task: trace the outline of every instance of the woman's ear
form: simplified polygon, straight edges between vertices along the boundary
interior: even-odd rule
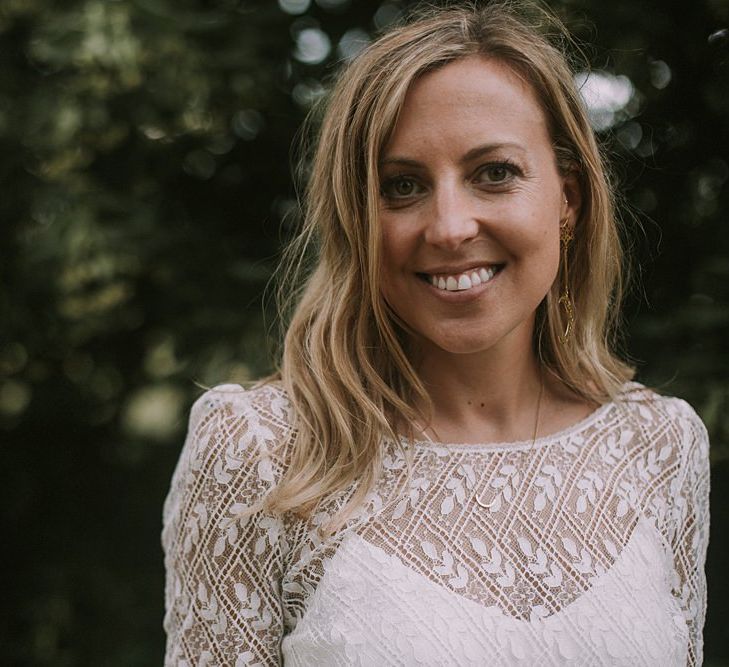
[[[582,191],[579,176],[576,170],[570,170],[563,178],[563,185],[562,190],[563,196],[563,200],[560,220],[566,220],[569,227],[573,230],[580,215],[582,206]]]

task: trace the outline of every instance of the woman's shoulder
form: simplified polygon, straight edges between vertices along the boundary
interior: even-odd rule
[[[228,460],[249,459],[254,456],[263,456],[276,461],[285,454],[280,447],[290,441],[293,430],[291,404],[280,382],[260,382],[249,389],[237,384],[221,384],[206,390],[194,403],[190,411],[186,447],[186,454],[199,460],[213,458]]]
[[[614,402],[623,412],[625,419],[639,425],[646,434],[653,434],[656,440],[664,440],[663,436],[668,436],[671,441],[677,442],[687,448],[700,450],[707,458],[709,445],[707,430],[701,418],[693,407],[685,400],[676,396],[666,395],[637,382],[627,382],[621,389]]]
[[[191,419],[198,420],[205,415],[217,411],[221,411],[231,416],[249,417],[253,414],[266,415],[275,420],[290,420],[290,403],[281,382],[276,380],[259,382],[248,388],[238,384],[228,383],[220,384],[206,390],[195,402],[191,410]]]
[[[241,385],[232,383],[220,384],[206,390],[194,403],[190,412],[190,426],[214,419],[230,424],[243,421],[253,426],[268,424],[284,429],[290,426],[292,419],[291,405],[286,392],[279,381],[267,381],[258,383],[248,388]]]
[[[703,423],[696,411],[686,400],[675,396],[663,394],[638,382],[633,381],[624,384],[618,394],[615,402],[634,409],[641,413],[645,418],[667,418],[686,423],[698,428],[703,428]]]

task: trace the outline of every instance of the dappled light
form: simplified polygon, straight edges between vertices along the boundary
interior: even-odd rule
[[[603,131],[608,129],[637,112],[636,104],[629,110],[630,105],[635,99],[635,89],[629,78],[624,75],[616,75],[606,72],[597,70],[588,72],[578,72],[575,77],[575,82],[586,106],[594,129],[598,131]]]
[[[327,34],[320,29],[315,27],[307,27],[298,31],[296,38],[296,47],[294,53],[294,57],[301,62],[308,64],[316,64],[320,63],[329,55],[331,48],[331,43]]]

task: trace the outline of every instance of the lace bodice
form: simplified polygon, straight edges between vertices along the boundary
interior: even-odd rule
[[[705,560],[708,537],[709,462],[707,433],[693,410],[681,399],[660,397],[636,384],[626,385],[624,400],[608,403],[574,427],[534,442],[479,445],[414,443],[413,474],[405,492],[406,460],[394,443],[384,442],[383,474],[359,511],[332,537],[322,541],[316,528],[348,499],[350,492],[321,505],[311,520],[256,514],[242,521],[237,513],[264,496],[281,476],[292,437],[290,406],[282,389],[275,384],[247,391],[230,384],[208,391],[192,408],[188,434],[165,505],[163,537],[166,571],[166,665],[347,665],[631,665],[700,665],[706,601]]]

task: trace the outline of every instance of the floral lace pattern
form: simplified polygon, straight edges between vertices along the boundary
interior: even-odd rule
[[[323,541],[316,530],[353,491],[322,505],[309,521],[257,513],[242,521],[238,512],[263,497],[281,477],[292,439],[290,407],[283,390],[275,384],[248,391],[227,384],[205,393],[192,409],[188,434],[164,508],[163,546],[165,550],[167,665],[535,665],[701,665],[706,598],[705,561],[708,537],[709,464],[707,431],[692,409],[680,399],[660,397],[634,383],[626,386],[623,400],[606,404],[574,427],[535,442],[477,445],[414,443],[413,474],[406,488],[406,461],[396,444],[384,441],[383,474],[360,511],[333,537]]]

